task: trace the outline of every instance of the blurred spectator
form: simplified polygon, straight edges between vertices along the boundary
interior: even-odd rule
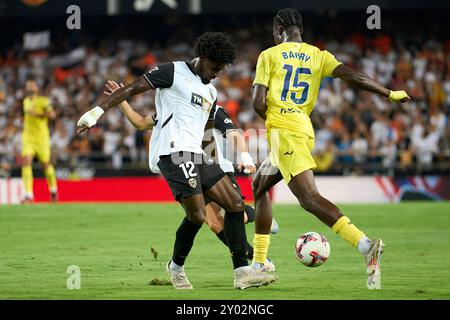
[[[314,155],[319,171],[345,167],[350,169],[371,168],[411,168],[417,165],[423,169],[431,169],[435,161],[450,161],[450,131],[448,123],[450,111],[450,53],[441,40],[413,38],[399,34],[395,41],[387,35],[379,34],[373,38],[360,33],[349,33],[347,38],[330,34],[325,37],[309,29],[310,34],[305,36],[305,41],[316,40],[316,45],[329,50],[341,61],[367,74],[389,88],[407,90],[414,99],[406,105],[391,104],[388,99],[366,92],[357,90],[341,80],[330,78],[324,79],[312,117],[316,135]],[[104,83],[109,79],[127,84],[156,64],[172,60],[185,60],[193,56],[192,45],[195,39],[188,32],[168,38],[163,42],[150,44],[138,39],[117,39],[112,36],[98,41],[85,41],[77,48],[85,57],[73,68],[52,67],[50,61],[58,54],[49,51],[47,58],[29,55],[17,48],[5,50],[0,59],[0,159],[15,168],[20,162],[23,84],[28,74],[36,75],[50,97],[58,116],[53,128],[51,141],[56,164],[67,164],[72,167],[95,165],[119,169],[129,165],[146,167],[150,131],[138,132],[125,120],[118,109],[109,110],[98,126],[82,137],[75,135],[75,124],[79,116],[99,99]],[[265,134],[264,121],[257,116],[252,107],[252,83],[258,56],[271,42],[264,43],[264,33],[270,34],[270,26],[263,28],[258,23],[250,24],[246,28],[230,27],[227,31],[239,48],[236,63],[227,67],[213,83],[218,89],[218,102],[227,110],[235,124],[244,130],[250,152],[258,163],[262,162],[269,152]],[[146,115],[155,112],[154,91],[131,98],[129,102],[139,113]]]

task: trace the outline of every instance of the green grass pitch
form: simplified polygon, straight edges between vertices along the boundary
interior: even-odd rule
[[[450,202],[432,203],[427,202],[387,205],[340,205],[341,209],[370,237],[381,237],[386,243],[382,266],[382,290],[368,291],[365,286],[365,266],[359,252],[341,239],[314,217],[297,206],[274,206],[274,212],[280,226],[280,233],[272,236],[269,254],[277,266],[278,281],[270,286],[239,291],[233,289],[232,266],[228,251],[206,226],[201,229],[186,264],[186,271],[194,287],[193,291],[176,291],[170,286],[152,286],[148,284],[151,279],[169,279],[163,267],[171,255],[176,228],[184,215],[181,208],[174,204],[74,204],[14,206],[0,206],[0,299],[270,299],[450,299]],[[294,243],[298,235],[311,230],[324,233],[330,242],[331,252],[329,260],[319,268],[306,268],[297,261],[294,254]],[[81,271],[81,288],[77,290],[66,289],[67,269],[69,265],[78,265]],[[252,241],[254,225],[247,225],[248,238]],[[152,254],[151,247],[157,252],[157,258]]]

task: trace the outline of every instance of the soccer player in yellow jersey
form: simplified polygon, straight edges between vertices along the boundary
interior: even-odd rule
[[[40,95],[38,85],[34,79],[26,80],[25,89],[27,97],[23,100],[24,122],[22,137],[22,177],[26,193],[22,203],[28,203],[33,201],[33,178],[32,167],[33,157],[36,156],[42,165],[43,170],[46,178],[51,195],[51,201],[57,201],[57,187],[55,169],[51,163],[50,138],[48,123],[48,119],[55,119],[55,113],[47,97]]]
[[[317,99],[321,80],[326,77],[337,77],[359,88],[373,92],[390,99],[394,102],[407,102],[410,98],[405,91],[391,91],[363,74],[354,70],[338,61],[329,51],[319,49],[302,41],[303,26],[300,13],[293,9],[283,9],[278,12],[273,21],[273,34],[276,45],[262,52],[259,56],[254,83],[253,103],[255,111],[265,120],[268,141],[271,148],[270,157],[265,160],[255,175],[252,186],[255,199],[256,218],[255,224],[253,268],[261,268],[266,258],[270,241],[270,229],[272,218],[272,211],[268,191],[274,185],[283,179],[304,209],[314,215],[362,253],[366,259],[368,278],[367,285],[368,289],[379,289],[381,281],[381,256],[384,245],[382,239],[370,240],[332,203],[320,195],[317,189],[312,169],[316,167],[311,152],[314,146],[314,132],[309,116],[313,109]]]

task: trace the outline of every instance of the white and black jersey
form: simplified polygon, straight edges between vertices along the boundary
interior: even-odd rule
[[[218,162],[222,170],[227,173],[234,173],[234,167],[232,162],[225,157],[224,150],[226,150],[226,135],[231,131],[237,130],[233,122],[225,110],[220,106],[218,106],[213,114],[214,118],[214,138],[216,142]],[[158,115],[160,111],[157,105],[156,110],[157,122],[153,128],[151,138],[149,142],[149,164],[150,170],[154,173],[161,173],[157,165],[159,158],[158,152],[161,122]]]
[[[206,191],[216,184],[225,174],[218,164],[208,162],[202,148],[202,144],[206,122],[215,115],[217,92],[211,83],[203,83],[202,79],[192,71],[186,62],[175,62],[159,65],[144,75],[149,84],[157,90],[155,100],[157,115],[157,123],[153,130],[150,146],[150,154],[149,161],[151,172],[159,172],[163,175],[170,187],[175,199],[180,200]],[[174,161],[173,155],[178,160]]]
[[[227,173],[234,173],[234,168],[233,164],[230,160],[225,157],[225,151],[227,147],[226,140],[226,135],[231,131],[237,130],[231,119],[225,110],[221,106],[217,106],[214,115],[214,138],[216,142],[217,150],[217,156],[219,164],[222,170]]]
[[[178,61],[159,65],[148,72],[144,76],[151,86],[156,89],[155,103],[157,109],[160,126],[158,156],[168,155],[175,152],[184,151],[203,154],[202,145],[205,125],[215,108],[217,96],[217,91],[213,85],[209,83],[205,84],[200,77],[192,72],[189,66],[186,62]]]

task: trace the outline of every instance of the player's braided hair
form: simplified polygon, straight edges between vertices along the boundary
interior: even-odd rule
[[[200,57],[204,57],[216,63],[222,64],[226,65],[232,63],[236,57],[236,51],[235,47],[225,35],[224,33],[218,32],[206,32],[197,39],[195,50],[196,55]]]
[[[277,12],[276,16],[274,18],[273,22],[273,26],[276,27],[280,26],[284,29],[286,29],[292,26],[296,26],[300,28],[302,30],[303,28],[302,17],[300,13],[296,10],[291,8],[286,8]]]

